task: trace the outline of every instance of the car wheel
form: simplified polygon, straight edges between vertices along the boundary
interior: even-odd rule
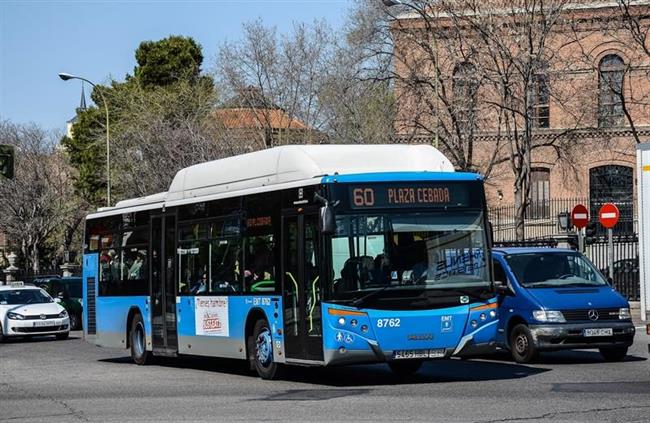
[[[57,340],[63,340],[68,339],[69,335],[69,332],[64,332],[66,333],[59,333],[55,335]]]
[[[130,332],[130,343],[131,357],[134,362],[139,365],[145,365],[150,360],[151,354],[150,352],[146,350],[146,334],[143,320],[141,315],[137,314],[133,319]]]
[[[388,364],[391,370],[398,375],[405,376],[411,375],[417,372],[421,367],[424,361],[420,360],[402,360],[400,361],[390,361]]]
[[[627,354],[628,349],[627,345],[622,347],[604,347],[599,349],[600,353],[607,362],[618,362],[623,361]]]
[[[251,367],[255,369],[259,376],[263,379],[276,379],[280,377],[282,372],[282,365],[273,361],[273,349],[271,332],[267,321],[260,319],[255,324],[252,334],[248,340],[249,361],[251,362]]]
[[[518,363],[530,363],[534,361],[538,358],[538,351],[534,344],[533,338],[529,328],[524,324],[518,324],[512,329],[509,339],[509,349],[514,360]]]
[[[78,315],[76,314],[69,314],[69,322],[70,330],[79,330],[80,323],[80,319]]]

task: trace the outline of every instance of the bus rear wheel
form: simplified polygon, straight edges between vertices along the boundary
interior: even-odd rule
[[[404,376],[415,374],[421,367],[424,361],[420,360],[398,360],[396,361],[390,361],[388,364],[391,370],[395,373],[399,375]]]
[[[272,335],[267,321],[263,319],[259,319],[255,324],[251,335],[248,339],[248,344],[249,358],[251,365],[262,379],[270,380],[279,378],[281,374],[282,366],[273,361],[273,352]]]
[[[146,350],[146,334],[142,317],[140,314],[136,314],[131,324],[130,337],[130,341],[131,357],[134,362],[139,365],[145,365],[149,360],[150,362],[151,353]]]

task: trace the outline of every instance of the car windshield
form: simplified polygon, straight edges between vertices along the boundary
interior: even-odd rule
[[[486,241],[482,212],[459,212],[449,213],[426,213],[337,216],[337,231],[331,241],[333,279],[330,288],[330,298],[353,300],[363,297],[374,291],[382,291],[381,298],[389,297],[399,291],[410,291],[417,294],[463,295],[465,289],[478,288],[483,291],[490,287],[489,273],[486,264]]]
[[[30,304],[49,303],[54,300],[42,289],[17,289],[15,290],[4,290],[0,291],[0,305],[17,305]]]
[[[506,261],[517,279],[522,286],[532,288],[555,287],[588,286],[602,286],[607,284],[604,278],[584,256],[576,252],[534,252],[536,253],[513,254],[506,256]]]

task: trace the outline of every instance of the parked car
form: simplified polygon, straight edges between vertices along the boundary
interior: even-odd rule
[[[71,330],[78,330],[82,329],[82,315],[83,307],[82,279],[79,277],[47,277],[33,280],[34,285],[43,288],[53,297],[59,299],[61,304],[67,311],[69,315]]]
[[[493,253],[495,280],[508,283],[500,288],[502,295],[499,311],[498,344],[510,351],[516,362],[525,363],[535,360],[540,351],[597,348],[606,361],[620,361],[626,356],[628,347],[632,345],[635,331],[630,314],[629,303],[609,285],[604,277],[585,256],[573,250],[550,248],[495,248]]]
[[[67,311],[44,290],[33,286],[27,286],[20,282],[14,282],[7,286],[0,286],[0,342],[8,337],[21,336],[48,335],[55,335],[57,339],[66,339],[69,335],[69,320]]]

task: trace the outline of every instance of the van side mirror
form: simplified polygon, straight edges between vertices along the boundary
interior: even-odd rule
[[[500,281],[495,281],[494,284],[495,290],[498,295],[507,296],[514,296],[514,292],[511,289],[506,282]]]

